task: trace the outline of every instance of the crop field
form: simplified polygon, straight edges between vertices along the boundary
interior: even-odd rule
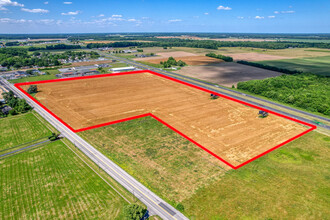
[[[46,137],[51,135],[51,132],[31,113],[25,113],[27,114],[18,115],[0,119],[0,150],[3,150],[22,144],[38,139]]]
[[[297,70],[305,72],[308,72],[324,76],[330,76],[330,56],[323,56],[321,57],[313,57],[296,59],[278,60],[267,61],[263,61],[257,62],[264,64],[292,70]]]
[[[192,144],[152,118],[148,117],[80,132],[80,135],[104,154],[153,191],[174,206],[179,203],[183,204],[185,209],[184,214],[191,219],[238,219],[242,218],[251,219],[323,219],[330,214],[328,209],[329,199],[329,188],[327,178],[330,174],[329,161],[330,157],[328,153],[330,138],[316,132],[312,132],[272,152],[237,170],[224,170],[204,152],[195,148]]]
[[[309,127],[273,114],[266,118],[259,118],[257,114],[259,110],[228,99],[220,97],[215,100],[210,99],[210,93],[149,72],[142,71],[135,73],[126,73],[114,75],[104,75],[96,77],[80,78],[76,80],[59,80],[38,84],[39,91],[36,96],[38,100],[65,123],[74,131],[78,132],[98,127],[107,124],[149,115],[155,118],[178,132],[183,136],[233,168],[237,168],[275,147],[290,139],[309,131]],[[24,90],[28,86],[23,86]]]
[[[186,66],[175,72],[181,74],[214,83],[229,87],[235,85],[239,82],[252,80],[259,79],[263,79],[282,75],[282,73],[277,72],[263,69],[231,62],[221,62],[223,63],[209,65],[193,66]]]
[[[86,165],[71,151],[60,141],[56,141],[42,147],[9,157],[0,160],[0,193],[1,197],[0,204],[0,219],[110,219],[122,219],[122,208],[128,203],[121,197]]]
[[[176,61],[181,60],[187,64],[188,65],[203,65],[214,64],[224,62],[222,60],[205,56],[198,56],[194,55],[196,56],[189,56],[179,57],[175,57]],[[143,60],[142,61],[154,64],[160,64],[160,62],[163,62],[168,60],[168,58],[143,58]],[[136,58],[135,60],[137,60]]]

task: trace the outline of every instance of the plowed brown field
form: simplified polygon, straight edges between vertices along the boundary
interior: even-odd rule
[[[307,128],[297,123],[275,115],[262,119],[257,116],[258,110],[224,98],[211,100],[208,93],[150,73],[123,75],[46,83],[38,85],[37,99],[50,110],[75,129],[79,129],[146,113],[151,113],[158,117],[184,134],[230,163],[236,166],[305,131]]]

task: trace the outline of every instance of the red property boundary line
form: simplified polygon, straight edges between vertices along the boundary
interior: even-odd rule
[[[213,91],[185,82],[148,70],[142,70],[138,71],[126,72],[119,73],[98,75],[86,76],[71,78],[66,78],[50,80],[32,82],[18,83],[14,85],[14,86],[26,95],[46,111],[58,120],[73,132],[75,133],[97,128],[126,121],[149,116],[155,119],[166,126],[179,134],[202,149],[232,168],[237,169],[251,162],[288,143],[304,135],[317,128],[316,126],[284,115],[278,113],[240,100],[235,99]],[[272,148],[244,162],[237,166],[233,165],[214,153],[201,145],[189,137],[165,122],[156,116],[151,113],[144,114],[131,117],[114,121],[96,125],[75,130],[69,125],[56,115],[38,101],[24,90],[20,86],[35,84],[41,84],[55,82],[68,81],[84,79],[97,78],[112,76],[126,75],[133,74],[144,73],[146,72],[168,79],[184,85],[192,87],[203,91],[208,93],[212,93],[224,98],[261,110],[266,111],[270,113],[290,120],[304,125],[310,127],[309,129],[295,136]]]

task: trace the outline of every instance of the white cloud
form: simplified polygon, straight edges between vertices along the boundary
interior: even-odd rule
[[[126,21],[132,22],[136,22],[138,20],[134,19],[129,19]]]
[[[296,12],[292,10],[291,10],[289,11],[274,11],[275,14],[291,14]]]
[[[150,18],[148,17],[143,17],[140,19],[147,20]]]
[[[244,19],[244,17],[240,16],[236,17],[239,19]]]
[[[47,1],[43,3],[46,5],[48,5],[50,3]]]
[[[276,17],[277,16],[268,16],[268,18],[272,19]]]
[[[104,14],[100,14],[100,15],[97,16],[99,17],[104,17],[105,15]]]
[[[14,24],[13,23],[17,24],[24,23],[32,22],[32,20],[18,19],[4,18],[0,18],[0,23],[10,23]]]
[[[255,16],[255,19],[264,19],[264,17],[262,16]]]
[[[217,7],[217,10],[232,10],[232,8],[223,6],[221,6],[221,5]]]
[[[63,4],[67,4],[68,5],[72,4],[72,2],[63,2]]]
[[[115,14],[111,16],[114,18],[120,18],[124,16],[120,15],[117,15]]]
[[[48,13],[49,11],[45,9],[32,9],[22,8],[21,10],[26,12],[33,13]]]
[[[40,24],[51,25],[49,24],[54,24],[55,20],[53,19],[40,19],[42,20],[36,20],[35,22]]]
[[[14,1],[14,2],[10,0],[0,0],[0,10],[4,10],[2,11],[9,10],[3,6],[13,6],[24,7],[24,4],[20,4],[20,3]]]
[[[61,15],[77,15],[81,12],[78,11],[73,12],[61,13]]]
[[[179,19],[174,19],[167,21],[171,23],[176,22],[181,22],[183,20]]]
[[[205,12],[204,15],[209,15],[209,13],[207,12]]]
[[[295,13],[295,11],[291,11],[293,10],[289,11],[281,11],[282,14],[288,14]]]

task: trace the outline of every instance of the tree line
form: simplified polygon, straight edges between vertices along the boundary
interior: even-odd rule
[[[53,45],[49,45],[45,47],[35,47],[33,46],[28,48],[28,51],[32,51],[45,50],[56,50],[73,49],[81,49],[81,46],[79,45],[74,45],[60,44],[57,44]]]
[[[180,40],[176,41],[175,40],[171,41],[165,41],[145,42],[135,42],[127,41],[108,43],[93,43],[87,44],[87,48],[91,49],[95,48],[110,47],[116,48],[121,47],[186,47],[197,48],[214,49],[218,49],[218,45],[217,47],[215,40],[214,42],[204,41],[188,41]]]
[[[245,61],[243,60],[238,61],[236,62],[242,64],[256,67],[269,70],[275,71],[287,74],[298,74],[303,72],[301,71],[295,70],[291,70],[283,68],[275,67],[277,66],[272,66],[264,64],[257,63]]]
[[[225,56],[220,54],[210,53],[209,53],[204,56],[206,56],[218,59],[220,59],[226,62],[233,62],[233,58],[229,56]]]
[[[272,78],[261,80],[254,80],[243,82],[239,82],[237,85],[237,89],[243,90],[269,98],[278,101],[293,105],[294,106],[302,108],[312,112],[317,112],[321,113],[325,115],[330,115],[330,78],[309,73],[301,73],[303,74],[284,75]]]
[[[190,47],[194,48],[217,49],[220,47],[247,47],[267,49],[276,49],[299,48],[319,48],[330,49],[330,43],[306,42],[272,41],[259,42],[245,41],[224,41],[202,40],[189,40],[173,38],[168,39],[152,38],[146,38],[143,40],[153,41],[151,42],[140,42],[124,41],[109,43],[93,43],[87,44],[87,48],[92,49],[92,48],[111,47],[140,47]]]

